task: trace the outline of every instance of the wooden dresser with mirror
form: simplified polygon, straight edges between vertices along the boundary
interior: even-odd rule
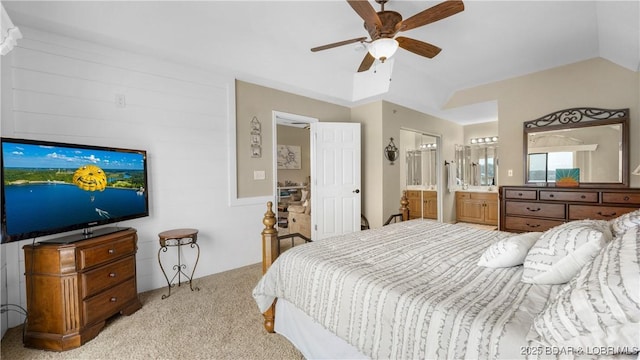
[[[629,188],[629,109],[574,108],[560,111],[524,123],[524,169],[526,186],[500,186],[500,230],[514,232],[543,231],[568,221],[584,219],[601,219],[608,220],[640,208],[640,188]],[[556,170],[561,168],[578,169],[579,183],[574,187],[556,187]]]

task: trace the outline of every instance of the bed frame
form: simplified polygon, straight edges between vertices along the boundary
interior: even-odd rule
[[[277,222],[277,218],[273,210],[273,204],[270,200],[267,204],[267,209],[262,221],[265,227],[261,233],[262,237],[262,269],[264,274],[274,262],[280,254],[280,247],[277,228],[276,230],[275,226]],[[274,334],[275,314],[275,305],[277,300],[276,298],[268,310],[263,313],[265,329],[269,332]],[[399,210],[403,221],[409,220],[409,202],[406,196],[406,191],[403,192],[400,202],[401,206]]]

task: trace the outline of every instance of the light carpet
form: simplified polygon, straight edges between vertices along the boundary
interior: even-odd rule
[[[302,359],[302,355],[281,335],[267,333],[263,327],[263,319],[250,293],[261,276],[261,263],[196,279],[193,284],[201,289],[191,292],[188,284],[173,288],[169,298],[162,300],[162,295],[167,293],[167,287],[139,294],[143,307],[131,316],[117,316],[111,319],[98,336],[79,348],[63,352],[56,352],[25,348],[22,343],[22,326],[9,329],[2,340],[0,358],[5,359],[217,359]]]

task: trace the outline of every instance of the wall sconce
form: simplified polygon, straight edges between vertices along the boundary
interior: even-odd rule
[[[470,140],[471,144],[485,144],[496,143],[498,142],[498,138],[497,136],[493,136],[491,137],[477,138],[473,138]]]
[[[394,163],[397,159],[399,154],[399,150],[398,149],[395,145],[393,141],[393,140],[392,136],[390,139],[390,143],[385,147],[384,152],[386,159],[390,161],[391,165],[395,164]]]

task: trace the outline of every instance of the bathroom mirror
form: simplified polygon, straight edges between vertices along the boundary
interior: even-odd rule
[[[422,186],[426,189],[436,189],[437,185],[437,139],[431,136],[422,134],[416,134],[415,142],[405,150],[406,164],[406,185],[413,186]]]
[[[482,143],[484,144],[460,145],[456,145],[455,156],[457,175],[457,179],[458,185],[467,186],[493,186],[497,185],[497,155],[498,143]]]
[[[559,111],[524,123],[524,168],[526,182],[530,184],[546,185],[555,185],[556,177],[556,169],[577,169],[576,173],[579,174],[579,184],[583,187],[628,187],[629,181],[628,125],[629,117],[628,109],[613,110],[590,108],[576,108]]]

